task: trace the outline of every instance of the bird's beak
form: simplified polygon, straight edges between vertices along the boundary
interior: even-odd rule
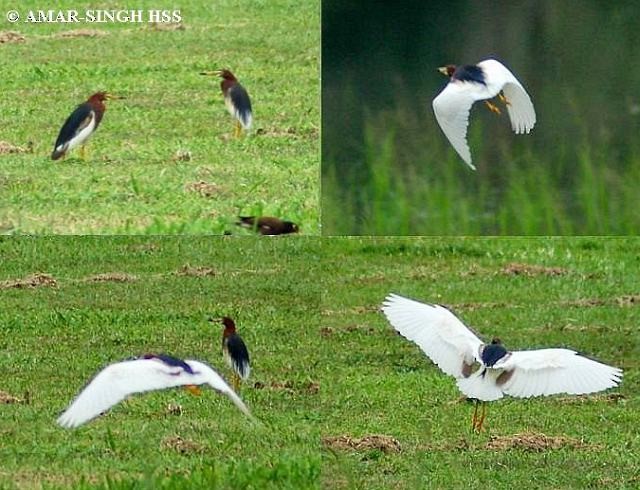
[[[125,97],[109,93],[106,94],[106,99],[109,100],[121,100],[125,99]]]
[[[436,69],[441,73],[446,76],[448,76],[448,71],[446,66],[442,66],[444,67],[440,67]]]
[[[201,75],[208,76],[220,76],[222,72],[219,70],[216,70],[212,71],[206,71],[200,72]]]

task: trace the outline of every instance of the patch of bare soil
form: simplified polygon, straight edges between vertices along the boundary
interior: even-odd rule
[[[518,263],[510,263],[503,267],[500,272],[505,275],[520,275],[528,277],[538,276],[542,275],[547,276],[556,276],[565,275],[569,273],[568,269],[557,267],[550,267]]]
[[[182,31],[188,28],[182,23],[168,23],[156,22],[152,22],[148,24],[148,28],[152,30],[159,31]]]
[[[596,446],[587,444],[584,441],[566,436],[550,436],[540,433],[523,433],[506,436],[492,436],[485,446],[486,450],[498,451],[502,451],[514,449],[518,449],[535,452],[541,452],[554,449],[568,448],[577,449],[582,449],[595,448]]]
[[[25,148],[17,146],[5,141],[0,141],[0,154],[9,154],[28,153],[32,153],[32,148]]]
[[[142,243],[144,244],[139,244],[130,246],[129,249],[136,252],[154,252],[159,250],[160,248],[159,246],[153,243]]]
[[[57,287],[57,282],[51,275],[40,273],[36,273],[23,279],[20,279],[0,281],[0,290],[15,288],[22,289],[40,287]]]
[[[214,276],[217,274],[215,270],[211,268],[202,266],[190,266],[189,264],[185,264],[175,273],[176,275],[197,277]]]
[[[320,391],[320,384],[313,381],[307,381],[309,382],[295,384],[294,382],[288,380],[283,382],[273,381],[267,384],[259,381],[256,381],[253,386],[256,389],[267,389],[286,392],[286,393],[293,394],[297,392],[315,395]]]
[[[322,438],[322,442],[325,447],[336,450],[350,451],[364,451],[376,449],[386,453],[397,453],[401,452],[401,446],[398,440],[391,436],[374,434],[364,436],[360,438],[354,438],[346,435],[338,436],[327,436]]]
[[[99,37],[106,36],[107,32],[102,30],[94,29],[76,29],[78,30],[73,30],[61,32],[53,35],[53,37],[58,38],[67,38],[90,37]]]
[[[616,298],[616,303],[620,306],[636,306],[640,305],[640,294],[638,295],[626,295]]]
[[[330,336],[334,333],[334,329],[331,327],[322,327],[320,330],[320,334],[321,336],[326,337]]]
[[[185,150],[177,150],[172,159],[174,162],[183,161],[191,161],[192,157],[192,155],[191,151]]]
[[[124,273],[103,273],[88,277],[82,280],[85,282],[99,283],[102,282],[133,282],[138,280],[137,276]]]
[[[621,393],[617,393],[582,395],[565,396],[556,398],[555,401],[565,404],[580,404],[589,402],[608,403],[618,403],[623,401],[627,398]]]
[[[222,191],[221,187],[214,183],[208,183],[202,180],[197,182],[187,183],[184,187],[185,192],[194,192],[199,194],[203,197],[211,197],[218,194]]]
[[[183,412],[181,405],[172,403],[169,403],[166,408],[165,410],[167,414],[172,415],[181,416]]]
[[[567,306],[584,307],[589,307],[602,306],[608,304],[607,300],[596,298],[581,298],[581,299],[562,302],[560,303]]]
[[[297,130],[293,127],[289,127],[282,130],[280,129],[278,130],[270,128],[266,129],[264,128],[260,128],[256,129],[255,134],[261,136],[272,137],[293,136],[297,135]]]
[[[173,450],[181,454],[186,455],[190,454],[203,453],[205,450],[205,446],[197,442],[191,440],[185,439],[178,435],[174,436],[169,436],[164,438],[161,443],[162,448],[169,449]]]
[[[6,392],[2,391],[0,391],[0,404],[18,404],[23,403],[26,401],[25,400],[18,397],[16,397]]]
[[[0,31],[0,44],[7,43],[17,43],[25,41],[25,36],[18,32],[12,31]]]
[[[453,305],[441,305],[452,311],[459,310],[457,309],[463,310],[472,311],[480,309],[488,309],[503,308],[513,306],[503,302],[471,302],[467,303],[461,303]]]

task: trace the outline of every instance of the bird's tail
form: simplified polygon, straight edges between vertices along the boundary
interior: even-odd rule
[[[457,379],[458,388],[468,397],[477,399],[483,401],[492,401],[500,399],[504,396],[502,390],[496,385],[496,378],[501,373],[490,369],[480,369],[467,378],[461,378]]]
[[[66,148],[60,147],[59,147],[55,149],[54,150],[51,155],[51,159],[53,160],[57,160],[63,156],[66,152]]]

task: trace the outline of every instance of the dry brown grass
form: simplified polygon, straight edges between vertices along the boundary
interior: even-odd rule
[[[204,453],[205,449],[205,446],[195,441],[184,439],[178,435],[165,437],[161,443],[161,448],[172,450],[184,455]]]
[[[102,282],[134,282],[138,280],[138,277],[134,275],[123,273],[102,273],[96,275],[90,276],[83,279],[83,282],[99,283]]]
[[[25,36],[18,32],[14,31],[2,31],[0,34],[0,44],[7,43],[16,43],[23,42],[26,40]]]
[[[592,449],[598,447],[586,443],[582,440],[577,439],[566,436],[550,436],[540,433],[524,433],[507,436],[492,436],[485,446],[486,450],[497,451],[502,451],[514,449],[537,452],[566,448],[577,449]]]
[[[500,269],[500,272],[505,275],[520,275],[528,277],[541,276],[559,276],[568,274],[570,270],[559,267],[550,267],[519,263],[510,263]]]
[[[15,396],[3,391],[0,391],[0,404],[18,404],[23,403],[26,401],[25,400]]]
[[[91,37],[100,37],[105,36],[109,33],[106,31],[95,29],[78,29],[74,30],[66,31],[54,34],[52,37],[65,39],[66,38]]]
[[[322,438],[322,442],[324,446],[334,450],[353,451],[357,452],[371,450],[379,450],[385,453],[397,453],[401,452],[401,446],[398,440],[391,436],[374,434],[364,436],[360,438],[354,438],[348,435],[336,436],[327,436]]]
[[[28,153],[32,153],[32,148],[25,148],[17,146],[5,141],[0,141],[0,154],[11,154]]]
[[[23,279],[5,280],[0,282],[0,290],[13,288],[22,289],[41,287],[57,287],[57,280],[48,274],[40,273],[36,273]]]
[[[185,184],[184,188],[185,192],[192,192],[197,193],[206,198],[211,197],[222,192],[222,188],[214,183],[210,183],[200,180],[202,181],[193,182]]]
[[[179,270],[175,272],[176,275],[197,277],[214,276],[217,274],[215,270],[209,267],[201,266],[191,266],[188,264],[186,264],[179,269]]]

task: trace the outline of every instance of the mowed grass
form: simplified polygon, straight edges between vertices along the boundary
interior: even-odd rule
[[[318,426],[319,375],[324,371],[317,355],[319,292],[317,281],[317,239],[273,240],[238,238],[57,237],[0,239],[0,300],[0,360],[2,397],[13,396],[21,401],[1,405],[0,440],[0,488],[197,488],[313,488],[319,485],[321,459]],[[220,351],[221,329],[213,328],[205,319],[211,315],[234,317],[252,356],[252,375],[239,394],[262,424],[254,425],[225,397],[205,388],[200,398],[178,389],[132,397],[95,421],[72,431],[59,428],[54,420],[93,375],[109,363],[150,352],[165,352],[184,358],[196,358],[214,365],[225,378],[231,379]],[[6,282],[28,278],[47,274],[48,286],[15,288]]]
[[[3,2],[2,31],[18,31],[26,40],[0,44],[0,109],[3,115],[0,140],[32,152],[0,154],[0,230],[5,233],[107,234],[239,232],[233,224],[238,214],[274,215],[298,223],[303,234],[319,234],[319,75],[320,25],[319,2],[298,0],[205,2],[186,0],[178,5],[161,0],[137,2],[135,10],[180,10],[184,29],[162,30],[144,23],[65,24],[6,23],[3,13],[11,8],[23,13],[45,7],[34,1],[21,2],[19,6]],[[107,112],[99,128],[89,141],[87,161],[81,160],[77,149],[66,160],[53,162],[49,157],[61,126],[73,109],[97,90],[106,90],[127,99],[107,101]],[[224,106],[218,78],[200,76],[200,71],[229,67],[247,89],[253,101],[254,126],[250,134],[238,139],[232,137],[233,121]],[[67,0],[56,4],[56,8],[84,11],[85,6]],[[99,8],[118,9],[118,5],[106,3]],[[189,154],[190,160],[179,159],[180,154]],[[60,37],[70,31],[74,37]]]
[[[640,481],[640,437],[638,432],[640,335],[639,324],[638,245],[638,239],[553,238],[538,239],[398,239],[351,238],[324,241],[321,357],[327,360],[321,379],[324,386],[321,431],[325,444],[322,484],[327,488],[636,488]],[[445,304],[486,340],[498,335],[511,350],[558,346],[569,347],[625,370],[621,387],[590,397],[559,396],[527,400],[508,398],[489,404],[485,432],[477,436],[471,433],[472,404],[461,399],[454,381],[430,362],[418,347],[395,333],[379,310],[383,300],[390,291],[426,302]],[[358,439],[380,434],[398,440],[401,449],[387,442],[386,450],[364,445],[356,449],[344,449],[345,440],[334,442],[327,438],[344,437]]]

